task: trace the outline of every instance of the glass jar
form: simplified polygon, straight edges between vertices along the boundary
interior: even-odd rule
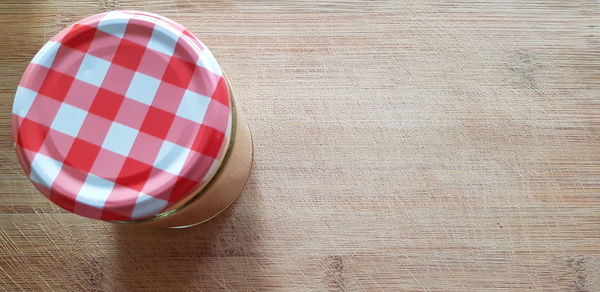
[[[145,226],[188,227],[211,219],[230,205],[242,190],[249,175],[252,162],[252,142],[250,132],[241,112],[237,112],[229,84],[215,58],[205,45],[186,28],[167,18],[151,13],[135,11],[113,11],[87,17],[62,30],[43,46],[28,66],[18,86],[13,106],[13,134],[17,156],[27,175],[39,191],[57,205],[73,213],[94,219]]]

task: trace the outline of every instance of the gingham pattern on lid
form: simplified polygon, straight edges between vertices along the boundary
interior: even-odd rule
[[[114,11],[88,17],[61,31],[42,47],[28,66],[17,89],[13,107],[13,136],[15,140],[17,156],[30,179],[39,190],[53,202],[67,210],[83,216],[105,220],[133,220],[151,217],[168,209],[207,183],[219,167],[229,144],[231,129],[231,105],[228,87],[220,68],[210,51],[185,28],[171,20],[154,14],[134,11]]]

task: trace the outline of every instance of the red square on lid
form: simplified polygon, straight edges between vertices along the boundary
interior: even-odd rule
[[[114,120],[124,99],[124,96],[105,89],[104,88],[100,88],[89,110],[89,112],[105,118],[109,120]]]
[[[118,47],[112,62],[119,65],[124,67],[135,71],[138,67],[143,56],[145,51],[145,47],[129,40],[123,39],[120,43]]]
[[[93,39],[96,32],[96,28],[85,25],[78,24],[74,24],[70,31],[66,33],[61,42],[62,45],[84,52],[87,52]]]
[[[221,78],[218,82],[215,90],[212,96],[214,100],[218,101],[224,105],[229,106],[230,104],[230,95],[228,86],[225,78]]]
[[[59,191],[51,190],[50,192],[49,199],[54,203],[64,209],[68,211],[73,212],[76,201],[74,197],[65,195],[64,193]]]
[[[93,165],[100,150],[99,146],[95,145],[81,139],[76,138],[72,145],[70,150],[66,157],[64,162],[68,165],[86,172],[89,172]]]
[[[25,118],[21,124],[18,130],[18,144],[22,147],[26,149],[31,150],[36,152],[39,151],[44,142],[49,131],[48,127],[38,123]]]
[[[150,175],[152,170],[152,166],[131,158],[127,158],[124,163],[118,176],[115,182],[120,185],[128,187],[136,190],[141,191],[144,186]]]
[[[195,64],[185,61],[175,57],[172,57],[170,60],[166,70],[163,76],[162,80],[178,86],[182,88],[187,88],[194,74],[196,66]]]
[[[189,179],[184,177],[179,177],[176,182],[171,192],[169,199],[170,202],[176,202],[182,199],[192,191],[199,185],[199,181]]]
[[[65,98],[73,82],[74,78],[68,75],[59,72],[55,70],[50,69],[42,85],[39,90],[39,93],[54,99],[62,102]]]
[[[174,114],[155,107],[151,106],[148,111],[145,118],[140,130],[144,132],[165,140],[175,116]]]
[[[205,125],[201,125],[198,131],[194,142],[192,146],[192,149],[198,152],[211,157],[216,158],[220,150],[220,146],[222,143],[225,136],[223,132],[221,132],[211,127]]]
[[[129,20],[129,21],[123,38],[134,42],[144,46],[148,43],[153,33],[154,27],[147,22],[148,21],[144,21],[137,19],[133,18]]]

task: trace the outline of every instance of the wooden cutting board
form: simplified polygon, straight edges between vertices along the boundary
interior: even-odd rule
[[[62,291],[201,290],[290,290],[341,291],[456,290],[461,291],[522,290],[600,291],[600,6],[597,1],[354,1],[127,1],[123,0],[41,1],[4,1],[0,5],[0,290]],[[238,201],[222,217],[190,230],[132,230],[67,214],[38,194],[24,176],[15,158],[10,131],[12,100],[19,78],[35,52],[56,32],[84,16],[112,9],[139,9],[163,14],[190,28],[211,48],[231,81],[241,109],[245,111],[254,136],[255,162],[250,181]]]

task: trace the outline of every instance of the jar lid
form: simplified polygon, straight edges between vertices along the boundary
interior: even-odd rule
[[[218,64],[208,48],[184,27],[171,20],[155,14],[135,11],[113,11],[88,17],[61,31],[42,47],[29,64],[18,86],[13,106],[13,135],[19,160],[30,179],[45,196],[64,209],[83,216],[105,220],[135,220],[152,217],[167,210],[199,190],[211,179],[221,164],[230,142],[232,122],[232,113],[229,88]]]

